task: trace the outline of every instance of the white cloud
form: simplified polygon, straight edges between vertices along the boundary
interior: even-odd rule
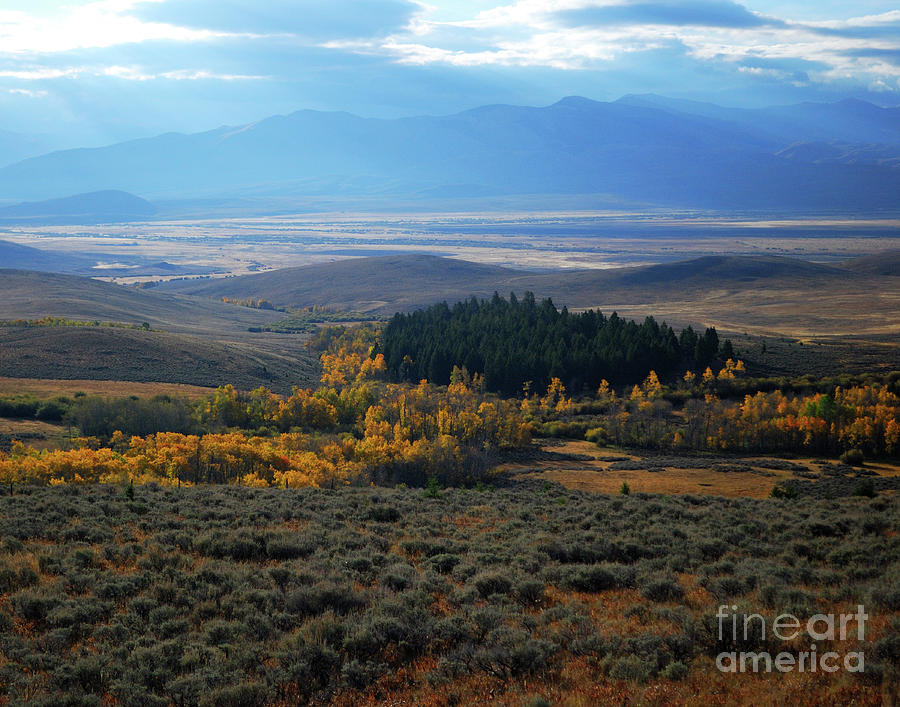
[[[6,90],[8,94],[17,95],[22,95],[31,98],[43,98],[50,94],[44,90],[38,90],[15,88]]]
[[[184,69],[161,72],[149,72],[137,66],[128,66],[112,65],[110,66],[93,66],[71,67],[60,69],[39,68],[12,70],[0,70],[0,78],[8,78],[26,81],[46,80],[63,78],[108,77],[136,81],[143,81],[163,79],[191,81],[189,80],[218,80],[227,81],[250,80],[263,80],[271,77],[251,75],[225,74],[202,70]],[[18,89],[17,92],[25,94],[38,93],[29,89]]]
[[[80,6],[68,7],[59,14],[48,16],[33,15],[19,11],[0,11],[0,53],[18,55],[49,54],[89,48],[105,48],[126,44],[157,40],[194,41],[207,40],[219,37],[231,36],[226,33],[192,29],[157,23],[143,22],[125,13],[137,4],[138,0],[101,0]]]
[[[884,59],[864,56],[868,51],[900,51],[900,34],[884,30],[900,22],[900,10],[844,19],[801,24],[775,18],[770,23],[745,27],[713,27],[694,24],[616,24],[589,27],[565,26],[557,20],[559,12],[604,6],[624,6],[628,0],[521,0],[477,12],[467,19],[442,21],[440,9],[428,6],[405,34],[397,34],[379,42],[329,44],[332,48],[368,54],[383,52],[400,63],[417,65],[546,67],[558,69],[584,69],[612,63],[625,54],[682,45],[687,56],[701,62],[730,66],[745,74],[797,84],[797,71],[787,68],[754,65],[765,62],[804,65],[810,81],[826,83],[849,80],[892,89],[900,68]],[[874,30],[870,37],[865,29]]]

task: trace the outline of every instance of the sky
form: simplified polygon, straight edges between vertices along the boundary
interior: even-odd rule
[[[739,107],[862,98],[884,106],[900,106],[900,4],[897,0],[785,0],[445,0],[1,0],[0,5],[0,130],[42,135],[63,146],[101,144],[171,131],[193,132],[305,109],[346,111],[368,117],[447,114],[486,104],[548,105],[570,94],[611,101],[630,93],[654,93]]]

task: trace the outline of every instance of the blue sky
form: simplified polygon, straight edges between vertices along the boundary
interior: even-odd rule
[[[450,113],[488,103],[548,104],[573,93],[604,101],[646,91],[731,105],[750,106],[859,97],[884,105],[900,105],[900,9],[896,0],[808,1],[652,0],[92,0],[3,0],[0,10],[0,129],[54,135],[71,144],[96,144],[172,130],[195,131],[301,109],[342,110],[373,117]]]

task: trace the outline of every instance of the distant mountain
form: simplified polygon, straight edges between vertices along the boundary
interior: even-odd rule
[[[667,98],[653,94],[623,96],[617,103],[664,110],[673,114],[704,117],[729,123],[759,137],[780,143],[811,142],[830,142],[892,144],[900,144],[900,108],[883,108],[861,100],[849,99],[833,103],[805,103],[754,109],[728,108],[709,103]]]
[[[33,136],[10,131],[0,130],[0,166],[11,164],[38,155],[49,152],[57,147],[59,143],[43,136]]]
[[[157,212],[156,207],[146,200],[129,193],[117,190],[105,190],[34,202],[28,202],[0,209],[0,223],[86,223],[104,223],[137,220],[153,216]]]
[[[397,198],[457,198],[470,195],[599,194],[630,202],[702,208],[867,211],[896,208],[900,170],[892,160],[871,159],[863,149],[861,159],[813,159],[793,144],[818,141],[864,144],[900,145],[899,113],[858,101],[794,106],[749,111],[643,97],[604,103],[571,96],[547,107],[486,106],[450,116],[376,120],[340,113],[303,111],[237,127],[225,127],[195,135],[170,134],[94,149],[67,150],[33,158],[0,169],[0,198],[40,199],[81,190],[121,189],[158,198],[198,198],[220,196],[376,196],[385,203]]]
[[[709,256],[653,266],[605,269],[561,270],[549,273],[509,269],[429,255],[411,254],[357,258],[229,278],[174,281],[159,284],[158,290],[215,298],[262,298],[281,306],[298,307],[321,305],[341,309],[389,314],[399,310],[410,310],[445,300],[451,303],[472,297],[489,298],[494,292],[522,294],[530,290],[540,297],[552,297],[557,304],[575,307],[594,306],[604,301],[655,301],[715,288],[746,289],[774,283],[805,287],[854,281],[857,276],[847,270],[779,256]]]

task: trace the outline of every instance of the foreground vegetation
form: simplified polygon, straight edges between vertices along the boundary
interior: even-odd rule
[[[540,696],[577,705],[620,703],[630,698],[652,704],[762,703],[789,698],[792,704],[880,704],[881,684],[900,659],[898,501],[885,498],[795,504],[769,500],[583,495],[552,486],[522,485],[498,490],[259,490],[235,487],[81,486],[30,488],[0,498],[0,691],[10,699],[38,704],[360,704],[403,700],[422,705],[471,704],[489,699],[517,706]],[[864,650],[866,673],[721,675],[712,662],[720,650],[806,650],[808,646],[752,640],[737,647],[718,641],[715,614],[720,603],[772,617],[786,611],[804,619],[817,612],[853,610],[862,602],[872,618],[864,641],[833,645],[835,650]]]

